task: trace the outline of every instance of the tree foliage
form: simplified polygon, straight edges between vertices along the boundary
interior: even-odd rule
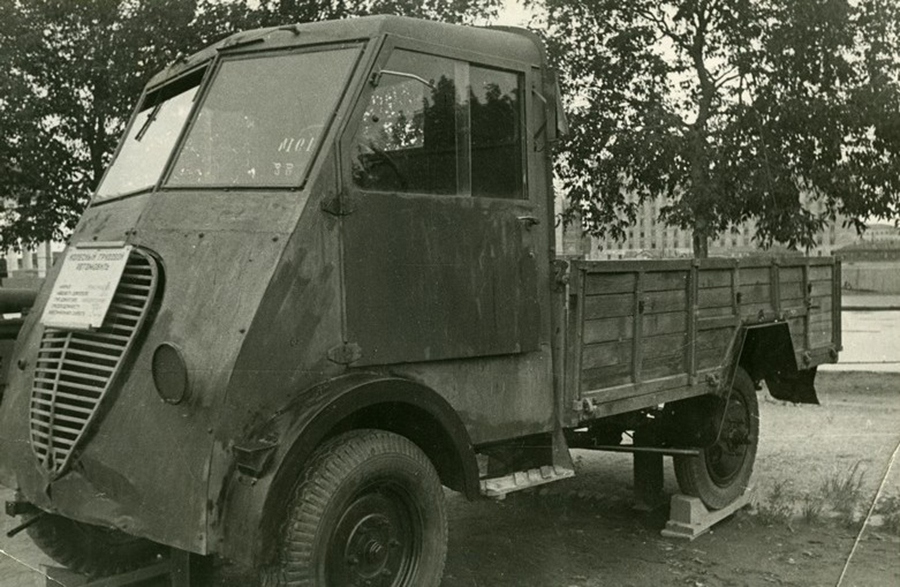
[[[816,232],[837,217],[861,228],[868,216],[896,217],[900,212],[900,6],[893,0],[615,0],[547,0],[547,34],[550,53],[561,71],[570,112],[571,135],[561,147],[556,168],[569,198],[566,219],[580,218],[589,233],[621,239],[644,199],[667,198],[659,217],[666,223],[693,231],[695,255],[706,256],[708,239],[753,218],[759,244],[783,243],[795,249],[813,245]]]
[[[240,29],[380,13],[400,14],[456,22],[466,22],[494,14],[499,0],[418,1],[414,0],[335,0],[320,2],[292,0],[98,0],[6,0],[0,3],[0,199],[0,248],[18,248],[47,240],[62,240],[74,226],[109,162],[128,116],[148,79],[170,62]]]

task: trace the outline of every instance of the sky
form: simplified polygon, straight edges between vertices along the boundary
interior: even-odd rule
[[[517,0],[504,0],[498,16],[498,20],[493,24],[523,26],[527,25],[531,15],[531,11],[527,11]]]

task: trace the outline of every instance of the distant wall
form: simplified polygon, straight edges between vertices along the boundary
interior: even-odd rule
[[[880,262],[873,261],[869,262],[846,262],[842,262],[842,284],[845,290],[858,290],[869,291],[887,294],[900,294],[900,261]]]

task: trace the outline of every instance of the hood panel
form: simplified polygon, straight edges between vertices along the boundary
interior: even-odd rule
[[[29,407],[33,378],[31,367],[10,373],[9,389],[0,408],[0,455],[4,479],[35,504],[86,522],[109,525],[193,552],[207,551],[207,495],[214,430],[235,363],[289,237],[305,202],[305,193],[206,193],[160,194],[128,198],[90,208],[76,232],[78,241],[125,241],[157,258],[161,276],[156,302],[96,420],[88,432],[68,472],[52,483],[29,447]],[[179,405],[165,404],[157,394],[151,372],[153,351],[164,341],[180,347],[189,371],[190,397]],[[19,338],[19,357],[34,366],[44,327],[35,318]],[[31,316],[41,315],[49,282]]]
[[[90,206],[84,213],[69,241],[72,244],[88,241],[112,242],[128,240],[132,230],[136,228],[144,211],[155,196],[150,192]]]
[[[155,231],[195,233],[215,232],[251,234],[262,232],[285,235],[292,233],[305,202],[306,194],[294,191],[253,192],[191,191],[164,191],[156,194],[148,206],[138,227],[140,239],[140,231]]]

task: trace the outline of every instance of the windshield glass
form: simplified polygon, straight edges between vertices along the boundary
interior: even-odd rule
[[[239,186],[244,187],[283,187],[298,186],[304,177],[360,51],[358,47],[309,52],[243,58],[223,62],[170,174],[167,185],[177,187]]]
[[[190,80],[148,95],[122,143],[121,149],[98,189],[95,199],[97,201],[152,188],[159,178],[189,114],[200,80],[200,76],[193,76]]]

